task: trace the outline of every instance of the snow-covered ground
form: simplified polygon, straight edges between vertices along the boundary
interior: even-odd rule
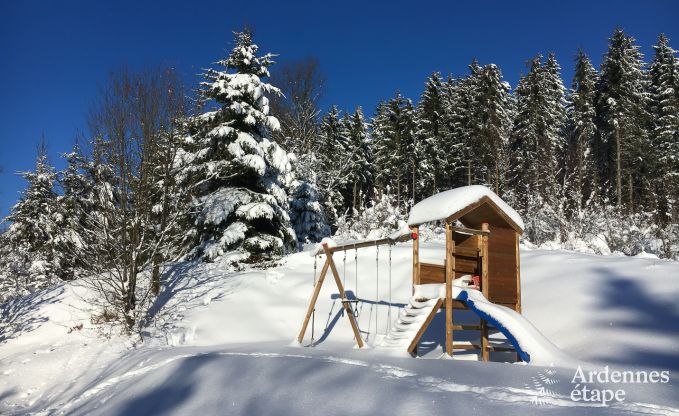
[[[521,251],[523,315],[553,343],[589,368],[608,365],[611,370],[669,371],[669,383],[595,383],[588,387],[625,391],[625,401],[601,404],[572,401],[574,369],[498,362],[486,363],[467,360],[475,356],[459,354],[459,360],[440,360],[443,335],[440,315],[422,339],[421,358],[415,359],[378,347],[392,322],[411,297],[411,244],[399,244],[392,249],[390,300],[388,248],[381,246],[377,265],[375,248],[359,250],[357,264],[352,251],[335,254],[335,260],[350,292],[358,297],[359,325],[370,349],[356,350],[348,320],[342,314],[333,280],[328,278],[320,295],[315,318],[315,347],[299,347],[292,342],[299,331],[313,285],[313,258],[306,253],[291,255],[277,269],[232,272],[215,265],[177,264],[171,271],[168,284],[154,306],[154,322],[145,330],[143,344],[118,335],[105,336],[90,323],[86,289],[69,284],[5,305],[0,336],[0,414],[8,414],[282,414],[428,414],[463,411],[473,414],[679,414],[679,263],[654,259],[591,255],[561,251],[525,250]],[[443,247],[440,242],[424,242],[420,251],[423,257],[440,257]],[[497,354],[490,357],[500,362],[509,356]],[[311,326],[303,344],[310,344]],[[379,267],[379,282],[374,276]]]

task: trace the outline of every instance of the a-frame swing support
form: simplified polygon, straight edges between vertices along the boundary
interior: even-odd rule
[[[326,260],[321,271],[320,277],[317,282],[301,329],[297,339],[299,343],[302,343],[306,331],[317,300],[321,289],[329,268],[330,269],[338,289],[343,308],[352,328],[356,342],[359,348],[363,347],[364,343],[360,335],[359,329],[354,316],[353,312],[350,307],[342,282],[333,259],[333,251],[329,248],[327,243],[323,243],[322,246],[326,256]]]

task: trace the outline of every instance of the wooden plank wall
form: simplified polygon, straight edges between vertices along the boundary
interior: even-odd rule
[[[495,227],[491,225],[490,228],[491,233],[489,240],[489,275],[488,296],[490,301],[494,303],[515,305],[513,309],[517,309],[519,305],[518,295],[519,291],[517,255],[516,232],[509,228]]]

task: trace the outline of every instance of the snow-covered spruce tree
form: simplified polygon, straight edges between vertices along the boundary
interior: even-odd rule
[[[647,167],[649,148],[648,131],[649,119],[643,56],[633,38],[628,36],[620,29],[616,29],[612,36],[601,66],[597,86],[596,112],[597,130],[595,150],[602,178],[615,205],[631,213],[648,201],[649,193]]]
[[[390,192],[394,194],[397,206],[404,210],[408,208],[415,198],[416,174],[415,118],[412,102],[397,92],[394,98],[385,103],[379,105],[372,123],[372,134],[371,151],[374,156],[376,191],[379,195]]]
[[[39,147],[35,170],[22,173],[23,178],[28,182],[28,186],[23,192],[18,202],[13,206],[9,215],[5,220],[10,224],[6,237],[10,250],[14,252],[14,264],[10,266],[14,273],[24,274],[21,284],[24,291],[31,292],[53,285],[63,276],[56,254],[55,237],[57,233],[55,217],[57,213],[56,207],[57,197],[54,188],[57,175],[53,167],[48,163],[46,146],[42,143]]]
[[[456,79],[449,77],[446,83],[444,91],[445,111],[444,116],[448,138],[446,142],[446,153],[444,157],[445,166],[442,170],[443,177],[440,181],[442,189],[448,189],[473,184],[472,167],[474,163],[471,152],[472,136],[472,126],[479,125],[476,121],[479,114],[475,111],[478,77],[481,68],[475,59],[469,66],[470,74],[464,78]]]
[[[528,227],[527,236],[532,242],[537,243],[555,239],[560,233],[559,223],[560,203],[558,183],[557,179],[564,141],[565,113],[564,88],[560,78],[558,65],[552,54],[544,65],[539,55],[531,61],[530,70],[526,76],[522,77],[516,90],[517,110],[512,133],[512,144],[511,201],[527,217],[540,222]]]
[[[80,146],[76,143],[72,151],[63,155],[67,162],[67,168],[59,174],[59,183],[63,193],[58,196],[56,207],[59,213],[56,217],[57,227],[55,239],[56,253],[60,266],[64,273],[63,279],[73,279],[77,277],[77,272],[83,267],[83,248],[87,242],[85,238],[87,224],[86,217],[92,210],[94,206],[91,181],[86,177],[87,161],[81,151]]]
[[[659,204],[658,217],[660,223],[664,224],[679,221],[679,60],[675,57],[676,51],[669,46],[669,42],[666,36],[661,34],[655,47],[655,54],[649,70],[651,111],[653,122],[651,134],[652,148],[656,150],[657,157],[654,172],[656,187],[655,191],[660,200]]]
[[[336,106],[332,106],[330,110],[323,116],[319,130],[317,159],[316,170],[318,188],[324,211],[325,218],[333,234],[336,229],[338,218],[346,213],[344,209],[345,204],[344,197],[342,192],[348,181],[350,170],[351,156],[348,151],[348,129],[346,123],[342,121],[340,111]]]
[[[457,150],[446,140],[448,137],[444,119],[445,111],[442,82],[439,72],[434,72],[426,81],[424,90],[417,105],[415,114],[417,127],[416,136],[418,153],[416,157],[419,174],[417,192],[418,200],[437,193],[440,186],[446,182],[446,158]]]
[[[22,253],[12,248],[12,244],[9,239],[9,233],[5,230],[0,230],[0,304],[1,304],[11,299],[29,294],[30,285],[28,283],[28,265]],[[2,332],[2,323],[0,323],[0,332]]]
[[[297,237],[297,241],[301,244],[315,242],[319,242],[325,237],[330,236],[330,227],[326,224],[324,211],[319,200],[318,192],[315,186],[306,180],[294,180],[290,187],[290,219]]]
[[[679,256],[679,76],[679,60],[675,57],[677,51],[670,47],[669,41],[665,35],[661,34],[655,47],[655,54],[649,70],[650,111],[653,121],[650,134],[651,148],[655,150],[654,164],[651,169],[657,207],[654,217],[657,226],[657,235],[662,242],[662,254],[668,258],[675,258]]]
[[[345,130],[347,135],[346,148],[349,159],[347,180],[343,190],[344,208],[350,211],[352,216],[361,211],[368,199],[372,196],[373,176],[370,150],[368,140],[368,130],[361,107],[358,107],[350,117],[347,114],[343,120]]]
[[[578,215],[577,212],[582,210],[593,193],[597,191],[599,181],[596,166],[594,162],[593,142],[596,131],[595,118],[595,90],[597,74],[586,54],[581,49],[576,56],[576,65],[567,110],[568,121],[567,138],[567,149],[565,159],[565,195],[569,205],[568,216],[572,218]]]
[[[215,108],[195,117],[193,121],[193,143],[189,150],[191,162],[185,173],[195,199],[195,248],[192,254],[206,260],[213,260],[228,253],[236,254],[235,258],[252,262],[273,259],[295,248],[295,236],[289,222],[287,197],[284,187],[290,168],[287,153],[268,137],[270,132],[279,128],[278,120],[269,114],[267,94],[279,94],[278,89],[263,81],[269,74],[268,67],[273,63],[271,55],[257,56],[258,47],[252,41],[251,32],[235,33],[235,45],[229,56],[219,62],[223,70],[207,69],[200,93],[208,104],[215,104]]]
[[[470,121],[470,137],[472,141],[469,145],[470,153],[472,183],[487,185],[498,194],[503,193],[505,172],[507,168],[507,151],[513,110],[509,84],[503,80],[500,69],[494,64],[487,64],[480,69],[476,78],[473,93],[473,117]]]

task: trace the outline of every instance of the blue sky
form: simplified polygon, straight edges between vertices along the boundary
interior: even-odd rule
[[[62,166],[58,154],[69,150],[78,131],[86,131],[85,114],[110,70],[123,66],[134,69],[162,64],[175,67],[189,84],[196,84],[200,70],[226,54],[231,46],[232,31],[247,24],[255,29],[255,39],[263,51],[277,53],[279,62],[310,56],[317,57],[328,80],[324,105],[335,103],[346,110],[361,106],[371,115],[378,100],[391,97],[396,89],[416,100],[428,75],[433,71],[463,75],[472,58],[499,65],[507,81],[515,85],[527,61],[536,54],[554,51],[562,67],[566,85],[570,85],[574,55],[581,46],[598,66],[613,29],[619,26],[635,37],[649,60],[658,34],[665,31],[673,46],[679,50],[679,2],[673,1],[503,1],[356,2],[220,1],[166,1],[153,3],[138,1],[44,1],[0,1],[0,168],[0,216],[6,216],[25,184],[15,173],[33,168],[37,144],[44,133],[54,165]]]

